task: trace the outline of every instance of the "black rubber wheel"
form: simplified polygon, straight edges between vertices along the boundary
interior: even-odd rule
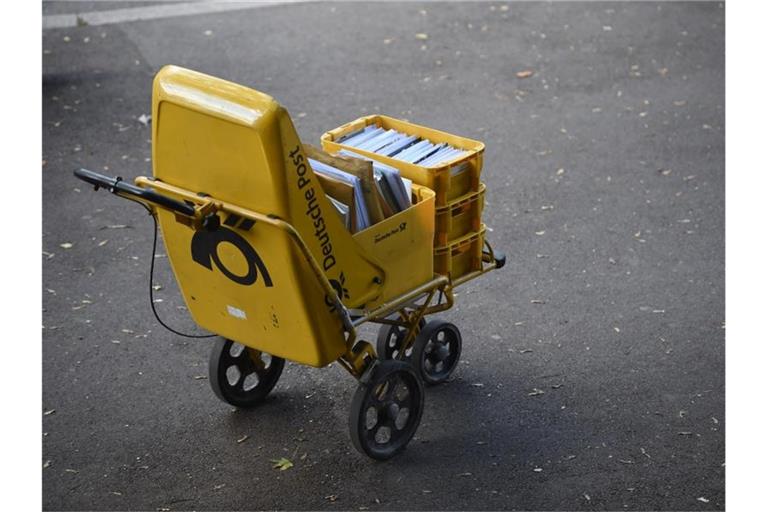
[[[376,363],[369,380],[366,384],[361,383],[355,393],[352,402],[349,420],[350,435],[354,446],[361,453],[377,460],[387,460],[404,449],[418,428],[423,410],[424,398],[423,384],[409,364],[401,361],[388,360]]]
[[[396,325],[382,324],[379,329],[376,345],[377,354],[380,359],[385,360],[398,359],[401,344],[406,333],[406,329]],[[406,351],[404,360],[409,360],[412,354],[413,346]],[[422,317],[419,323],[419,332],[426,324],[426,320]],[[394,315],[389,318],[399,318],[399,315]]]
[[[432,320],[424,328],[417,337],[414,343],[411,361],[424,383],[428,385],[438,384],[447,380],[458,364],[462,347],[462,338],[459,330],[454,324],[440,320]]]
[[[253,407],[261,403],[275,386],[284,368],[285,360],[250,348],[227,339],[219,338],[213,346],[209,362],[209,381],[214,392],[222,401],[241,408],[248,408]]]

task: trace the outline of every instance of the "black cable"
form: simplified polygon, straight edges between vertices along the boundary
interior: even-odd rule
[[[166,324],[160,317],[156,309],[154,299],[153,279],[154,273],[154,268],[158,236],[158,224],[156,216],[153,210],[142,202],[123,196],[122,197],[137,203],[144,207],[152,218],[154,226],[154,234],[150,268],[149,289],[150,304],[153,313],[158,322],[165,328],[171,332],[182,337],[199,339],[216,337],[217,335],[213,334],[207,335],[193,335],[180,332]]]

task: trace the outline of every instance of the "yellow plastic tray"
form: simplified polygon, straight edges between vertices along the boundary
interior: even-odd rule
[[[436,247],[434,253],[434,269],[435,273],[442,274],[450,277],[455,280],[471,272],[477,271],[482,269],[482,254],[486,229],[485,225],[481,225],[480,230],[476,232],[472,232],[453,242],[449,245],[445,247]]]
[[[413,185],[413,199],[417,204],[351,236],[365,254],[375,255],[376,259],[387,269],[387,277],[383,285],[381,298],[370,302],[367,307],[372,307],[414,288],[432,279],[434,274],[432,265],[434,222],[434,192],[426,187]]]
[[[436,209],[435,232],[434,242],[436,247],[443,247],[471,232],[476,232],[480,230],[485,194],[485,185],[481,182],[479,191],[468,194],[453,201],[448,205]]]
[[[396,168],[402,175],[420,185],[427,186],[436,192],[436,208],[446,206],[453,200],[466,194],[479,191],[484,149],[484,143],[383,115],[369,115],[343,125],[322,135],[321,140],[323,148],[327,151],[335,153],[342,149],[347,149]],[[447,143],[468,152],[466,156],[458,157],[442,165],[431,167],[424,167],[349,146],[337,141],[343,136],[362,129],[369,125],[374,125],[386,129],[394,129],[409,135],[416,135],[435,143]]]

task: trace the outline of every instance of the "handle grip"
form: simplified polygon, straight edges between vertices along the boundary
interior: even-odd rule
[[[165,208],[191,217],[195,215],[195,208],[186,203],[161,194],[153,190],[140,187],[125,182],[119,177],[111,177],[85,169],[81,168],[74,171],[74,175],[78,178],[94,186],[97,191],[100,188],[104,188],[115,194],[122,194],[134,196],[148,202],[156,204]]]

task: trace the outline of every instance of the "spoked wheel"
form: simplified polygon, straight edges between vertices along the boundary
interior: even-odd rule
[[[374,459],[381,460],[389,459],[404,449],[413,436],[418,427],[423,410],[423,385],[411,366],[403,361],[388,360],[377,363],[368,383],[359,385],[352,401],[349,422],[350,433],[353,444],[358,451]]]
[[[437,384],[447,380],[456,367],[460,357],[462,345],[462,338],[459,330],[454,324],[440,320],[431,320],[419,334],[414,342],[412,362],[424,382],[429,385]]]
[[[405,328],[395,325],[382,324],[379,329],[376,346],[377,355],[381,360],[399,359],[402,342],[407,331]],[[407,360],[411,357],[413,350],[413,346],[406,350],[403,360]],[[426,324],[426,320],[422,317],[419,323],[419,332]],[[398,314],[390,318],[400,317]]]
[[[221,400],[237,407],[246,408],[255,406],[263,401],[276,384],[283,370],[285,360],[245,346],[227,339],[221,338],[214,344],[211,354],[209,364],[209,378],[213,391]]]

